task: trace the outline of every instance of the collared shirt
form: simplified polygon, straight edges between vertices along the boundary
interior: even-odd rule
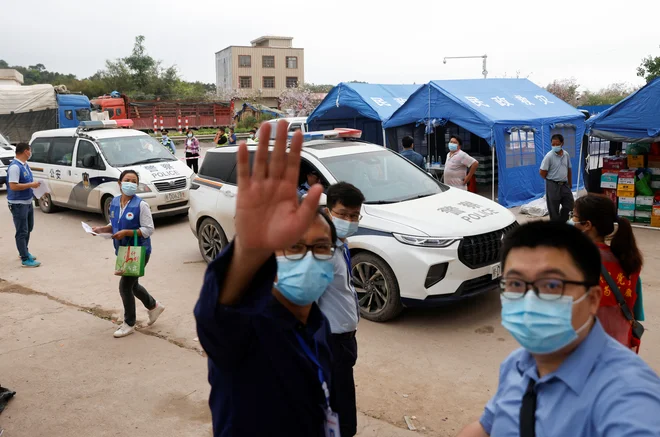
[[[207,269],[200,297],[194,309],[200,342],[209,357],[209,381],[212,387],[209,402],[211,409],[215,437],[251,437],[258,436],[323,437],[325,399],[318,376],[318,368],[304,353],[295,334],[302,336],[313,351],[318,347],[318,356],[326,382],[331,385],[331,353],[328,344],[330,333],[328,323],[316,304],[312,305],[307,324],[303,326],[272,294],[272,288],[277,269],[275,258],[271,257],[255,275],[253,281],[239,303],[233,306],[224,306],[218,303],[219,291],[231,261],[234,247],[232,243]]]
[[[340,334],[356,331],[359,319],[359,307],[357,294],[351,280],[350,263],[350,255],[347,244],[337,239],[337,249],[333,257],[334,273],[334,279],[319,300],[318,303],[323,313],[327,318],[330,324],[332,334]]]
[[[423,169],[425,169],[425,165],[423,156],[412,149],[405,149],[399,154],[409,160],[415,164],[419,167]]]
[[[20,183],[20,175],[21,169],[16,166],[9,166],[7,173],[7,186],[10,183]],[[28,199],[26,200],[8,200],[8,203],[13,204],[24,204],[31,205],[34,199]],[[14,159],[29,169],[27,162],[24,162],[17,158]]]
[[[545,156],[541,164],[540,169],[548,172],[546,179],[557,182],[567,182],[568,178],[568,169],[572,168],[570,157],[567,151],[563,149],[563,153],[561,156],[552,151],[548,152]]]
[[[298,195],[300,196],[304,196],[308,192],[311,187],[307,182],[306,182],[299,186],[298,191]]]
[[[536,382],[537,401],[536,416],[536,437],[578,436],[583,437],[656,437],[660,435],[660,379],[639,356],[624,347],[606,334],[600,323],[596,322],[588,335],[561,365],[557,371],[539,378],[535,361],[531,354],[522,349],[513,352],[501,365],[497,392],[486,406],[480,422],[487,434],[496,437],[519,436],[520,430],[519,418],[522,399],[531,378]]]

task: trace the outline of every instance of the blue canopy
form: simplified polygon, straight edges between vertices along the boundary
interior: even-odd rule
[[[576,170],[580,165],[580,150],[585,128],[584,115],[578,110],[526,79],[474,79],[462,80],[431,81],[412,94],[406,103],[393,114],[384,124],[385,129],[414,123],[438,126],[451,122],[486,140],[495,149],[498,160],[499,183],[498,194],[499,202],[506,207],[516,206],[542,196],[545,192],[544,182],[539,175],[539,168],[545,154],[550,151],[551,135],[559,133],[565,137],[565,149],[571,157],[572,165]],[[573,171],[574,183],[578,178],[579,171]]]
[[[586,111],[591,115],[589,116],[594,116],[613,106],[614,105],[608,104],[604,104],[606,105],[582,105],[577,107],[578,110],[582,110]]]
[[[356,128],[363,131],[362,139],[377,144],[384,145],[383,127],[382,123],[390,117],[397,109],[401,107],[412,93],[420,87],[419,85],[391,85],[356,83],[340,83],[332,89],[321,103],[309,116],[307,122],[311,131],[332,129],[340,127]]]
[[[613,141],[632,142],[649,142],[660,141],[660,78],[649,83],[637,91],[613,106],[587,121],[587,127],[591,135]]]

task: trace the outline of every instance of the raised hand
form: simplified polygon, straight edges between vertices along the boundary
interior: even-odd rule
[[[271,124],[264,123],[253,165],[252,174],[250,172],[247,145],[243,142],[239,147],[237,163],[237,181],[238,189],[235,222],[237,234],[236,245],[243,250],[260,252],[268,254],[296,243],[305,232],[315,217],[322,188],[319,184],[311,188],[301,205],[298,200],[297,189],[300,166],[300,156],[303,140],[301,132],[296,132],[291,142],[289,154],[287,152],[288,123],[283,120],[278,123],[275,146],[269,161],[268,153]]]

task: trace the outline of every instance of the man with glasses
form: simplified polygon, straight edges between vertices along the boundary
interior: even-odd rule
[[[353,437],[357,431],[357,416],[355,386],[353,370],[357,357],[356,331],[359,318],[359,307],[357,294],[351,280],[351,259],[346,239],[357,231],[360,219],[361,206],[365,199],[361,191],[350,183],[340,182],[329,187],[327,191],[327,212],[331,217],[338,236],[336,243],[338,249],[333,259],[334,267],[334,279],[318,302],[322,311],[329,321],[332,334],[331,348],[333,356],[333,382],[331,397],[339,415],[342,437]]]
[[[516,229],[507,236],[502,251],[503,278],[501,284],[502,324],[523,347],[511,354],[500,366],[498,391],[487,404],[480,420],[471,424],[460,433],[458,437],[513,436],[647,437],[660,435],[660,379],[642,359],[606,334],[596,317],[601,295],[599,284],[601,264],[599,251],[589,238],[575,228],[556,222],[532,222]]]
[[[318,185],[311,186],[305,199],[299,204],[296,187],[299,173],[303,134],[295,133],[287,154],[287,121],[279,121],[274,149],[269,159],[270,124],[265,123],[250,175],[246,143],[239,145],[237,160],[236,238],[208,268],[195,314],[200,342],[209,356],[210,405],[212,413],[214,436],[280,436],[301,437],[339,435],[339,421],[330,397],[332,385],[330,330],[327,320],[315,303],[333,280],[333,258],[337,236],[331,219],[317,210],[322,188]]]

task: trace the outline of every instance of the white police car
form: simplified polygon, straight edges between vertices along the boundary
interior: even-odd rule
[[[9,165],[15,156],[15,149],[0,133],[0,187],[6,184],[7,174],[7,170]]]
[[[301,184],[309,170],[317,170],[325,187],[342,180],[351,183],[362,191],[366,199],[358,232],[348,240],[352,257],[352,276],[359,296],[362,315],[369,320],[385,321],[395,317],[404,306],[435,305],[496,289],[500,275],[499,252],[503,235],[517,225],[514,215],[502,206],[476,194],[444,185],[398,154],[380,146],[358,141],[349,141],[342,137],[360,137],[360,130],[337,129],[331,133],[308,133],[303,149],[300,176]],[[237,190],[235,168],[237,147],[225,147],[208,151],[191,189],[189,217],[191,229],[198,239],[200,251],[205,261],[210,262],[235,235],[234,217]],[[251,161],[257,147],[249,145]]]
[[[194,173],[158,141],[147,134],[136,130],[118,128],[132,126],[132,120],[84,121],[79,128],[58,129],[36,132],[31,139],[32,156],[29,163],[35,179],[48,185],[50,192],[40,199],[39,205],[43,212],[50,213],[60,207],[102,213],[107,221],[111,199],[120,194],[118,179],[123,170],[130,169],[137,171],[140,181],[137,194],[150,205],[154,217],[183,214],[188,211],[189,191]]]

